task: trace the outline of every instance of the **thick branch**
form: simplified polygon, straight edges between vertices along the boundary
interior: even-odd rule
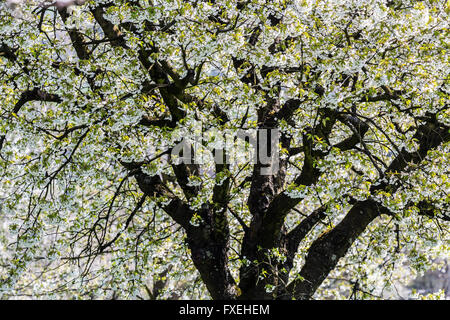
[[[356,239],[365,229],[380,213],[379,206],[376,201],[370,199],[356,203],[346,216],[335,228],[319,237],[309,249],[305,264],[300,272],[301,278],[292,281],[287,288],[287,294],[279,298],[309,299],[328,275],[330,271],[334,269],[339,259],[344,256],[350,247]]]
[[[162,209],[179,224],[183,227],[187,235],[187,242],[191,251],[191,257],[213,299],[233,299],[235,294],[233,290],[234,284],[234,280],[228,268],[228,241],[229,233],[227,221],[219,217],[225,217],[226,210],[225,209],[218,213],[213,210],[209,205],[205,205],[197,212],[202,220],[199,225],[195,225],[190,222],[195,212],[189,208],[189,205],[171,193],[163,184],[158,176],[151,177],[141,172],[139,168],[136,174],[136,179],[141,190],[148,196],[163,195],[169,197],[169,202],[163,205]]]
[[[301,278],[293,281],[287,288],[286,297],[294,297],[297,299],[309,299],[327,276],[331,270],[333,270],[340,258],[344,256],[350,247],[357,238],[376,217],[381,214],[391,214],[389,210],[370,198],[366,200],[357,202],[338,225],[330,231],[324,234],[315,241],[310,248],[304,265],[300,273]],[[414,152],[408,152],[404,150],[392,161],[387,171],[390,172],[398,172],[408,170],[409,164],[418,164],[424,159],[429,151],[450,140],[449,127],[431,121],[421,126],[420,126],[415,135],[419,140],[419,149]],[[392,185],[387,182],[383,182],[372,186],[370,190],[372,194],[379,190],[389,189],[393,192],[398,189],[398,185]],[[427,210],[421,210],[425,215]]]

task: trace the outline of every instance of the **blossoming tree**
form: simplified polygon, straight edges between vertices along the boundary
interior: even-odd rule
[[[400,270],[425,271],[434,256],[448,255],[449,182],[449,2],[444,0],[409,1],[395,0],[246,0],[30,1],[1,1],[0,17],[0,216],[1,223],[0,295],[9,298],[22,296],[124,298],[303,299],[330,297],[374,298],[382,296]],[[218,142],[219,133],[249,130],[277,130],[279,139],[268,148],[277,153],[276,166],[270,161],[228,161],[227,149]],[[201,138],[200,146],[208,155],[203,162],[179,161],[172,151],[199,124],[216,134]]]

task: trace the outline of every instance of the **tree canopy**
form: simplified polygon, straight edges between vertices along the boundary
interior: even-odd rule
[[[0,256],[0,298],[34,297],[100,299],[119,298],[306,299],[337,298],[373,299],[385,297],[394,284],[429,268],[436,257],[449,257],[449,127],[449,39],[450,3],[446,0],[275,0],[202,0],[34,1],[9,0],[0,2]],[[226,147],[220,136],[254,133],[254,158]],[[263,139],[270,157],[260,155]],[[241,139],[251,152],[251,138]],[[264,141],[262,132],[272,132]],[[199,153],[203,161],[194,160]]]

